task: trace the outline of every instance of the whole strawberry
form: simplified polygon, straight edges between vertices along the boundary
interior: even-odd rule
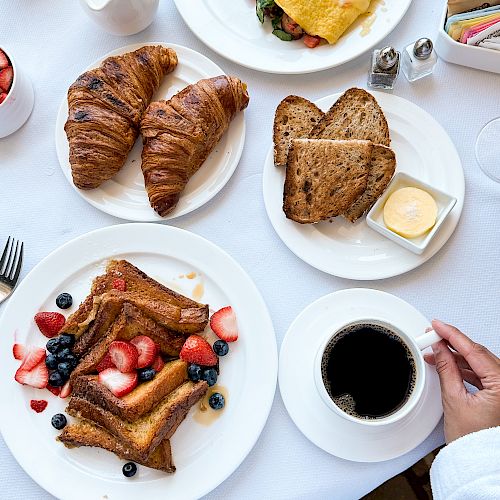
[[[203,338],[197,335],[191,335],[186,340],[180,352],[180,358],[188,363],[192,363],[204,366],[213,366],[217,364],[217,357],[209,343]]]
[[[59,332],[65,323],[65,317],[61,313],[55,312],[40,312],[35,315],[34,319],[39,329],[43,335],[49,338],[55,337]]]

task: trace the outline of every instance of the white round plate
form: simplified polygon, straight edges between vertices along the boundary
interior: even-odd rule
[[[197,498],[206,494],[221,483],[236,469],[253,447],[266,422],[275,392],[277,373],[277,351],[272,323],[265,304],[253,282],[238,264],[225,252],[200,236],[169,226],[150,224],[126,224],[101,229],[76,238],[55,251],[38,264],[20,284],[8,303],[0,322],[0,344],[2,354],[0,394],[4,404],[0,413],[0,429],[4,439],[18,462],[37,483],[58,498],[76,500],[100,499]],[[64,314],[73,312],[89,292],[92,279],[103,271],[109,258],[125,258],[155,279],[178,291],[210,305],[211,311],[230,304],[236,312],[240,334],[238,341],[231,345],[230,352],[221,362],[221,373],[218,382],[227,389],[228,399],[225,409],[211,425],[203,425],[196,420],[198,408],[194,407],[172,438],[172,452],[177,471],[171,475],[141,466],[133,480],[125,478],[120,471],[124,462],[111,453],[95,448],[67,449],[55,440],[58,433],[50,424],[51,415],[63,411],[67,403],[49,392],[20,385],[14,381],[14,374],[19,365],[12,355],[12,346],[15,340],[24,344],[44,345],[46,340],[38,330],[33,320],[34,313],[43,310],[57,310],[54,299],[62,291],[71,292],[75,304]],[[31,398],[48,400],[48,408],[42,413],[36,414],[29,406]],[[195,272],[197,276],[193,280],[180,276]]]
[[[436,426],[442,416],[442,407],[438,376],[433,368],[426,364],[426,383],[421,401],[409,415],[389,428],[374,427],[370,428],[343,418],[332,411],[321,398],[315,386],[313,370],[316,353],[326,338],[343,325],[355,319],[372,317],[385,320],[409,335],[417,336],[422,334],[429,325],[425,317],[412,306],[397,297],[381,291],[360,288],[343,290],[322,297],[305,308],[290,326],[281,346],[279,365],[279,385],[281,394],[288,413],[301,432],[313,443],[328,453],[347,460],[362,462],[378,462],[392,459],[407,453],[423,442]]]
[[[127,220],[149,222],[172,219],[189,213],[211,200],[228,182],[237,166],[243,150],[245,139],[245,123],[244,112],[236,114],[228,130],[202,166],[189,181],[174,211],[165,217],[161,217],[151,208],[145,188],[141,165],[142,140],[139,136],[123,167],[114,177],[95,189],[89,190],[80,190],[73,185],[69,157],[69,145],[64,129],[68,114],[68,105],[65,95],[58,111],[55,134],[56,149],[60,165],[70,185],[89,203],[100,210],[114,216]],[[135,50],[146,45],[162,45],[176,50],[179,62],[174,72],[166,75],[159,89],[152,100],[168,99],[187,86],[205,78],[209,78],[224,74],[222,69],[203,55],[183,46],[158,42],[149,42],[130,45],[114,50],[93,63],[82,72],[97,67],[108,57],[118,55]]]
[[[414,254],[369,228],[364,217],[353,224],[340,217],[316,224],[299,224],[286,218],[282,209],[285,169],[274,167],[273,152],[271,147],[265,162],[263,176],[263,193],[267,212],[271,222],[279,236],[292,252],[312,266],[327,273],[340,277],[359,280],[372,280],[392,277],[409,271],[424,263],[439,251],[453,233],[461,215],[464,201],[465,183],[461,161],[453,143],[443,128],[426,112],[411,102],[393,95],[379,92],[372,92],[383,110],[389,125],[391,137],[391,146],[396,154],[397,164],[396,171],[405,172],[455,197],[457,202],[431,243],[421,255]],[[325,111],[342,95],[338,93],[318,100],[316,104]]]
[[[398,24],[411,4],[411,0],[373,0],[369,10],[374,14],[361,16],[334,45],[325,44],[312,49],[305,46],[302,40],[287,42],[282,41],[273,35],[270,21],[266,20],[264,27],[257,19],[255,10],[256,0],[174,0],[179,12],[194,34],[214,51],[238,64],[263,72],[286,74],[309,73],[335,67],[354,59],[381,42]]]

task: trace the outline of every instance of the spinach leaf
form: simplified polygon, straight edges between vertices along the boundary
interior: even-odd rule
[[[258,18],[261,23],[264,23],[264,13],[265,9],[271,9],[275,7],[276,5],[274,1],[275,0],[257,0],[256,3],[256,14]]]
[[[292,41],[293,38],[292,35],[280,29],[274,29],[272,33],[280,39],[284,41]]]

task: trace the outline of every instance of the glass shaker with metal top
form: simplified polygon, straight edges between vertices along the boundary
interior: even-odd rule
[[[414,43],[407,46],[403,52],[402,59],[402,69],[408,81],[412,82],[429,75],[433,72],[434,67],[437,62],[437,56],[433,47],[432,41],[428,38],[420,38]]]
[[[372,88],[393,90],[395,82],[399,73],[400,63],[400,53],[390,46],[388,46],[381,49],[374,50],[372,56],[371,66],[368,79],[368,86]]]

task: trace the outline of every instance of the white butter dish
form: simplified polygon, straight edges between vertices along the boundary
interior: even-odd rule
[[[477,46],[463,44],[452,39],[445,31],[445,25],[447,18],[447,6],[445,1],[445,6],[443,14],[441,18],[437,38],[435,44],[435,49],[440,58],[448,62],[495,73],[500,73],[500,51]]]
[[[386,190],[376,203],[368,213],[366,219],[368,226],[391,240],[416,254],[422,254],[425,250],[456,203],[457,199],[403,172],[397,172]],[[403,237],[387,228],[384,222],[383,212],[385,204],[390,195],[397,190],[406,187],[412,187],[419,188],[429,193],[435,201],[438,209],[436,223],[430,230],[420,237],[410,239]]]

